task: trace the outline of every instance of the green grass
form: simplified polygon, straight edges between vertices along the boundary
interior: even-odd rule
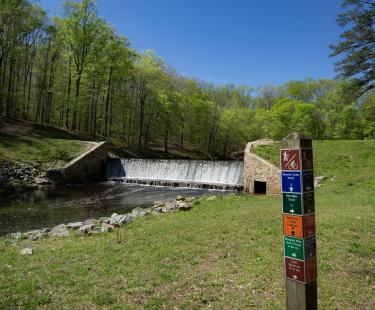
[[[84,309],[91,308],[118,309],[197,309],[205,308],[220,309],[284,309],[283,249],[281,219],[281,199],[261,196],[231,195],[210,201],[204,199],[189,212],[172,213],[140,219],[113,233],[80,238],[72,237],[65,239],[41,240],[36,242],[24,241],[14,246],[0,242],[0,308],[48,308]],[[314,154],[317,174],[329,177],[316,192],[316,215],[318,247],[318,296],[320,309],[375,309],[375,141],[333,141],[314,143]],[[35,248],[33,256],[21,256],[18,251],[28,244]]]
[[[39,166],[43,168],[57,167],[65,164],[75,157],[87,150],[89,148],[89,144],[75,139],[68,135],[43,129],[33,129],[31,128],[27,131],[10,131],[0,130],[0,160],[19,161],[25,163]]]

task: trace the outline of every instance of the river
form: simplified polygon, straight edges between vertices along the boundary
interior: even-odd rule
[[[128,212],[135,207],[149,207],[153,205],[154,201],[165,201],[173,199],[178,195],[189,197],[194,196],[200,196],[206,194],[224,195],[232,192],[225,191],[198,189],[184,188],[144,186],[113,182],[104,182],[102,183],[97,183],[74,186],[43,188],[45,189],[14,195],[10,199],[1,201],[0,210],[0,235],[18,231],[25,231],[48,227],[52,227],[59,224],[85,220],[93,218],[99,218],[105,216],[109,217],[113,213],[123,214]]]

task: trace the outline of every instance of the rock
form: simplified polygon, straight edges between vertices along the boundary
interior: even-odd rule
[[[115,213],[111,216],[110,224],[116,226],[120,226],[125,223],[126,223],[127,217],[127,215],[119,215]]]
[[[109,224],[111,219],[112,218],[106,217],[101,217],[99,220],[100,223],[105,223]]]
[[[136,215],[132,213],[126,215],[126,219],[125,219],[124,223],[128,223],[134,221],[136,219]]]
[[[16,240],[16,241],[20,240],[25,239],[25,238],[24,234],[20,232],[15,232],[17,233],[12,233],[10,234],[10,238]]]
[[[187,202],[191,202],[196,198],[194,197],[188,197],[184,200]]]
[[[51,234],[54,236],[61,237],[67,237],[69,236],[69,232],[65,225],[66,224],[61,224],[57,226],[56,226],[51,230]]]
[[[217,199],[218,198],[214,195],[213,195],[209,197],[208,196],[207,201],[213,201]]]
[[[43,228],[42,231],[45,235],[46,234],[50,233],[52,229],[50,228]]]
[[[28,247],[24,248],[20,251],[21,256],[22,255],[32,255],[33,253],[33,249]]]
[[[156,208],[161,207],[165,205],[165,203],[160,201],[155,201],[153,207],[154,208]]]
[[[87,224],[81,227],[77,230],[76,230],[75,234],[77,235],[81,235],[85,234],[90,233],[96,228],[95,224]]]
[[[315,177],[314,180],[314,188],[317,188],[321,186],[323,181],[327,179],[327,177],[323,176],[317,176],[319,177]]]
[[[176,197],[176,201],[184,201],[186,198],[180,195],[179,195]]]
[[[114,230],[114,225],[109,224],[105,223],[102,223],[101,227],[101,231],[102,233],[109,232]]]
[[[191,209],[193,207],[189,204],[185,203],[181,203],[178,205],[178,209],[181,211],[187,211]]]
[[[154,213],[165,213],[165,209],[161,207],[157,207],[153,209]]]
[[[90,230],[92,231],[88,231],[88,235],[100,234],[101,232],[102,231],[94,230]]]
[[[29,231],[25,233],[24,232],[24,236],[28,239],[35,241],[39,239],[39,238],[43,236],[42,230],[31,230],[33,231]]]
[[[81,227],[85,225],[83,222],[75,222],[73,223],[69,223],[66,227],[70,229],[76,230],[81,228]]]
[[[89,219],[85,221],[84,224],[86,225],[95,224],[93,225],[98,225],[100,224],[100,220],[94,219]]]
[[[145,209],[138,207],[134,209],[133,209],[131,213],[129,213],[137,218],[139,217],[143,217],[148,214],[149,214],[150,211],[147,209]]]
[[[49,180],[49,179],[41,177],[36,177],[35,176],[34,181],[37,185],[49,185],[52,183]]]

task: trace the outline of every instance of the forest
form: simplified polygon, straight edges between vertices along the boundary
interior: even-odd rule
[[[366,89],[354,79],[346,78],[291,81],[279,86],[265,85],[261,87],[226,85],[215,85],[208,82],[182,76],[152,51],[141,53],[132,48],[129,39],[118,34],[114,28],[98,14],[94,1],[88,0],[63,2],[63,15],[59,17],[48,16],[41,6],[29,0],[0,0],[0,117],[30,121],[53,126],[105,140],[143,156],[153,149],[159,149],[166,153],[172,150],[199,150],[211,158],[233,158],[234,154],[243,150],[247,142],[262,138],[280,139],[291,131],[297,131],[316,139],[375,139],[375,93],[372,87]]]

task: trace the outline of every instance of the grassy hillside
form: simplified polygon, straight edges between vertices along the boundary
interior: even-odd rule
[[[170,309],[196,309],[200,308],[225,309],[284,309],[283,252],[281,218],[281,199],[261,196],[231,195],[211,201],[204,199],[191,211],[184,213],[173,213],[141,219],[113,233],[82,238],[71,237],[66,239],[42,240],[36,242],[24,241],[14,247],[0,242],[0,308],[50,308],[61,307],[77,309],[89,308]],[[316,192],[316,214],[318,246],[318,293],[320,309],[375,309],[375,141],[319,141],[314,143],[316,174],[329,177]],[[18,251],[26,245],[34,246],[35,252],[32,256],[21,256]],[[278,148],[274,147],[262,148],[263,153],[277,159]]]
[[[78,137],[64,131],[51,128],[36,128],[32,123],[4,120],[0,124],[0,160],[19,161],[25,163],[39,166],[45,168],[60,166],[66,163],[75,157],[87,150],[91,145],[87,142],[80,141]]]

